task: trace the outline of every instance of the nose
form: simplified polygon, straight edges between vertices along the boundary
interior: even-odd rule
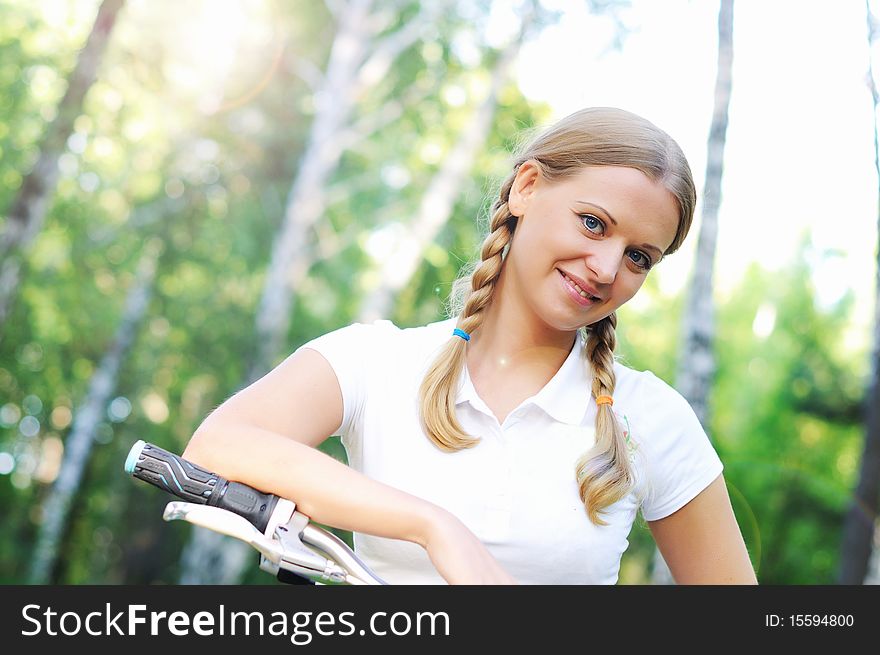
[[[597,244],[586,257],[586,266],[593,274],[596,282],[602,284],[612,284],[615,280],[618,269],[622,260],[623,254],[619,248],[608,242]]]

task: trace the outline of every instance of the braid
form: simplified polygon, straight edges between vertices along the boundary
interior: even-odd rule
[[[596,427],[596,444],[578,460],[576,467],[576,477],[579,482],[579,492],[591,521],[599,526],[607,524],[598,516],[601,510],[625,496],[632,488],[634,481],[623,431],[610,406],[605,404],[597,406]],[[586,350],[593,374],[592,393],[594,397],[605,395],[613,396],[616,382],[613,353],[616,345],[616,312],[588,327]]]
[[[615,311],[608,316],[588,327],[588,338],[586,346],[587,355],[593,369],[593,375],[592,392],[595,398],[601,395],[612,395],[616,384],[616,378],[613,368],[614,359],[613,354],[616,347],[616,330],[617,318]]]
[[[479,440],[466,434],[457,420],[454,412],[458,381],[466,362],[466,342],[457,336],[451,336],[431,365],[419,389],[419,398],[422,426],[429,439],[442,450],[454,451],[475,446]],[[489,233],[481,246],[481,261],[470,276],[470,292],[465,301],[457,327],[471,334],[480,328],[484,317],[483,310],[488,307],[492,299],[496,282],[501,272],[504,258],[503,251],[510,241],[516,225],[516,219],[510,212],[508,205],[509,194],[516,173],[515,169],[502,186],[499,197],[494,204]]]
[[[512,181],[512,176],[502,188],[501,195],[494,205],[489,234],[484,241],[481,248],[481,261],[471,276],[471,292],[465,302],[459,327],[470,334],[482,324],[482,312],[491,302],[495,284],[500,274],[503,263],[503,251],[510,241],[516,220],[510,213],[507,202]]]

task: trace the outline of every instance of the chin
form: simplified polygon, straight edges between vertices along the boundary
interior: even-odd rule
[[[606,318],[616,311],[616,307],[614,310],[608,311],[604,311],[599,317],[592,320],[586,327],[593,324],[597,323]]]
[[[587,325],[583,316],[579,320],[570,316],[556,314],[556,316],[545,317],[543,321],[549,328],[559,332],[573,332]],[[594,319],[585,319],[592,323]]]

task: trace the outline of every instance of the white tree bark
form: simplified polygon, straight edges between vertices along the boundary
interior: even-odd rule
[[[350,127],[356,101],[381,80],[397,56],[420,37],[426,21],[435,14],[419,15],[395,32],[377,41],[376,35],[369,30],[372,0],[352,0],[340,17],[339,30],[333,44],[322,85],[315,97],[316,110],[314,120],[298,170],[287,199],[282,226],[275,240],[256,320],[258,351],[249,375],[249,381],[255,380],[270,368],[274,357],[281,351],[291,320],[291,309],[295,292],[293,273],[299,261],[308,255],[308,238],[310,230],[323,214],[326,207],[326,186],[344,151],[353,142]],[[431,3],[433,13],[444,3]]]
[[[359,321],[368,322],[390,316],[396,296],[415,273],[423,258],[423,254],[450,218],[460,187],[472,169],[474,160],[487,140],[497,108],[499,92],[510,79],[510,69],[520,50],[528,25],[525,21],[519,34],[501,54],[492,72],[490,87],[485,98],[478,107],[473,118],[460,135],[457,142],[433,178],[421,201],[415,220],[407,227],[392,252],[382,260],[377,287],[368,292],[359,314]]]
[[[119,368],[129,350],[149,304],[162,243],[158,238],[147,242],[139,264],[135,281],[128,294],[122,318],[113,340],[92,377],[83,404],[76,412],[70,433],[66,439],[63,459],[59,474],[42,507],[42,518],[29,574],[29,584],[45,584],[50,582],[68,520],[70,507],[78,491],[85,470],[88,465],[96,429],[104,414],[108,401],[116,386]]]
[[[84,97],[95,80],[100,63],[118,14],[125,0],[104,0],[99,9],[91,32],[79,56],[75,67],[68,80],[68,87],[58,107],[57,116],[48,127],[41,143],[37,163],[24,179],[0,233],[0,338],[19,284],[23,256],[42,227],[58,176],[58,160],[72,131],[74,122],[81,111]]]
[[[282,349],[290,325],[293,301],[298,283],[308,269],[311,256],[308,236],[327,206],[326,187],[345,149],[355,142],[358,134],[353,118],[356,103],[383,78],[397,56],[418,39],[426,26],[449,5],[445,2],[429,2],[427,8],[396,31],[380,38],[376,32],[383,27],[372,18],[373,0],[352,0],[343,7],[338,3],[329,4],[338,21],[338,28],[330,53],[325,74],[315,98],[316,111],[307,143],[285,205],[283,221],[274,245],[256,317],[257,353],[248,373],[248,385],[271,368],[274,358]],[[183,552],[180,582],[184,584],[233,584],[239,580],[249,556],[257,557],[244,544],[206,530],[196,529]],[[375,129],[377,123],[370,123],[368,129]]]
[[[709,418],[708,398],[715,370],[715,359],[713,350],[715,333],[714,324],[713,274],[717,237],[717,220],[721,197],[721,187],[730,97],[733,54],[733,0],[721,0],[718,18],[718,54],[713,116],[707,146],[707,159],[700,228],[695,262],[682,329],[682,345],[680,349],[676,386],[693,408],[701,423],[708,432]],[[655,584],[672,584],[673,579],[660,552],[655,550],[653,580]]]

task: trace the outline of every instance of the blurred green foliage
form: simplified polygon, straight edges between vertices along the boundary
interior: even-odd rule
[[[138,438],[180,453],[199,421],[243,384],[253,352],[254,317],[273,241],[311,122],[312,92],[297,72],[303,59],[323,68],[334,22],[319,2],[257,4],[254,30],[238,33],[238,54],[227,62],[220,36],[198,28],[197,4],[133,4],[125,10],[61,162],[61,176],[46,223],[28,256],[20,293],[0,347],[0,452],[14,457],[15,468],[0,476],[0,498],[5,528],[0,535],[0,583],[22,582],[40,519],[41,503],[56,472],[60,448],[93,371],[112,339],[143,243],[158,238],[164,246],[150,310],[121,371],[114,397],[129,400],[132,410],[123,416],[108,413],[95,437],[96,445],[73,512],[54,579],[58,583],[174,583],[188,526],[161,521],[165,498],[147,485],[135,484],[121,471],[125,455]],[[775,272],[753,268],[729,297],[718,299],[718,371],[712,395],[712,439],[723,460],[732,500],[762,583],[830,583],[836,568],[842,518],[855,480],[861,443],[860,406],[867,353],[845,349],[842,337],[850,318],[851,300],[819,310],[810,287],[805,244],[800,258]],[[364,116],[378,111],[381,100],[421,88],[423,96],[395,121],[346,152],[331,184],[314,263],[296,296],[287,352],[315,336],[357,319],[359,286],[373,265],[365,246],[375,229],[411,218],[427,183],[445,153],[469,118],[475,93],[487,79],[486,65],[467,65],[451,44],[465,26],[443,16],[433,40],[416,44],[392,69],[380,90],[360,102]],[[8,207],[34,156],[98,3],[40,5],[18,0],[0,6],[0,207]],[[488,199],[505,173],[515,134],[547,118],[548,109],[529,105],[512,84],[503,94],[492,132],[450,221],[397,301],[391,319],[400,325],[419,325],[442,318],[443,303],[460,268],[477,255]],[[673,382],[683,297],[666,297],[650,276],[640,304],[620,310],[620,354],[626,364]],[[621,584],[647,582],[653,547],[648,530],[637,523],[621,568]],[[30,415],[40,424],[36,435],[23,434],[21,419]],[[221,79],[185,46],[223,67]],[[323,449],[343,459],[338,439],[329,439]],[[756,329],[758,315],[773,317],[770,331]],[[266,583],[269,578],[254,567],[247,581]]]
[[[851,320],[852,300],[848,294],[829,308],[818,308],[806,263],[812,256],[809,240],[804,238],[798,257],[775,272],[753,265],[728,297],[718,298],[715,384],[710,398],[712,422],[708,432],[724,464],[729,494],[761,584],[833,584],[838,562],[842,524],[855,487],[863,439],[861,403],[867,372],[868,353],[846,348],[842,336]],[[652,301],[635,312],[630,306],[622,308],[618,329],[624,362],[637,369],[649,369],[672,384],[675,379],[675,353],[684,298],[665,298],[653,282],[643,290]],[[634,526],[632,550],[623,556],[650,560],[651,536],[646,526]],[[630,582],[644,582],[642,568],[622,566],[622,572],[633,570]]]

